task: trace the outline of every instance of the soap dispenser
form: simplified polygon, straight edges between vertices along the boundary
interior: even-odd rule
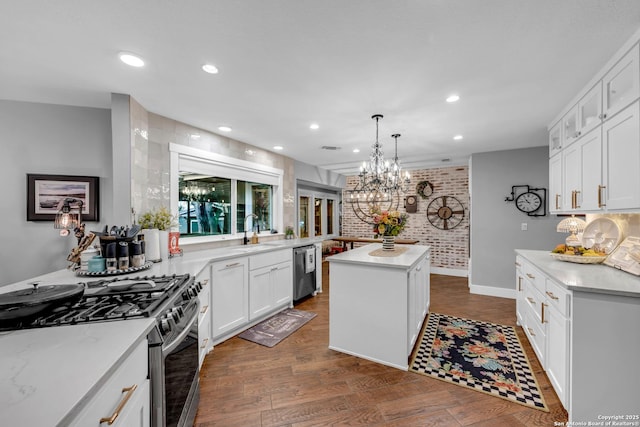
[[[251,238],[251,244],[257,244],[259,242],[258,237],[255,230],[254,230],[253,234]]]

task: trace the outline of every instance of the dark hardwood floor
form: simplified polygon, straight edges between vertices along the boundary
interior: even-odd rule
[[[316,312],[318,316],[272,349],[235,337],[217,346],[206,358],[201,375],[201,398],[195,423],[196,427],[219,426],[288,426],[292,427],[315,426],[553,426],[555,422],[567,422],[567,416],[521,329],[516,328],[551,412],[546,413],[417,374],[403,371],[337,352],[328,349],[328,333],[329,293],[328,262],[323,262],[324,292],[299,304],[295,308]],[[469,294],[466,278],[431,275],[431,311],[515,326],[515,300]]]

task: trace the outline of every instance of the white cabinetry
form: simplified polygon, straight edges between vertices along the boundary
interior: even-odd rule
[[[517,295],[516,310],[518,322],[522,327],[540,363],[546,372],[562,404],[568,409],[569,363],[571,319],[570,314],[571,292],[556,284],[543,273],[519,255],[516,259],[516,289]]]
[[[281,250],[253,256],[250,259],[249,298],[249,320],[252,321],[272,312],[276,309],[284,307],[292,304],[293,283],[292,260],[292,254],[291,250]]]
[[[75,427],[106,425],[125,427],[148,427],[150,423],[150,398],[149,381],[147,377],[148,369],[148,341],[144,339],[138,343],[103,386],[97,391],[79,414],[69,425]]]
[[[228,332],[248,322],[249,318],[248,308],[249,296],[248,271],[249,263],[248,257],[240,257],[228,260],[211,263],[211,297],[212,319],[212,335],[214,340]]]
[[[408,341],[407,352],[410,354],[421,331],[423,322],[428,312],[430,301],[430,281],[429,277],[430,267],[430,258],[428,256],[420,260],[416,266],[409,271],[408,298]]]
[[[603,70],[583,93],[549,129],[549,161],[550,213],[558,213],[624,211],[640,209],[640,156],[640,116],[638,105],[640,94],[640,48],[635,39],[626,44],[635,43],[632,48],[620,55],[609,69]]]
[[[606,197],[605,203],[608,210],[616,209],[635,209],[640,208],[640,161],[640,109],[639,102],[635,103],[619,113],[603,124],[603,148],[604,182]]]
[[[210,274],[211,268],[208,264],[203,270],[203,271],[196,276],[195,281],[200,283],[202,288],[198,296],[200,304],[200,311],[198,317],[199,360],[199,366],[201,366],[207,353],[212,349],[211,316],[211,293]]]

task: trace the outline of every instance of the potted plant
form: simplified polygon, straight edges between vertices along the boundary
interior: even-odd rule
[[[151,261],[159,261],[168,258],[169,250],[169,230],[173,227],[177,227],[177,220],[165,206],[143,213],[138,219],[139,224],[145,237],[145,244],[146,258]]]

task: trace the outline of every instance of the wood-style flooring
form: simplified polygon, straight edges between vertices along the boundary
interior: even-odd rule
[[[244,427],[273,426],[301,427],[306,426],[510,426],[553,426],[555,421],[566,423],[567,416],[521,329],[517,329],[550,411],[546,413],[414,373],[406,372],[328,349],[330,288],[327,263],[323,262],[323,293],[300,304],[295,308],[316,312],[318,316],[275,347],[269,348],[235,337],[219,345],[206,357],[201,374],[201,396],[195,426],[240,426]],[[466,278],[431,275],[431,311],[515,326],[515,300],[469,294]]]

